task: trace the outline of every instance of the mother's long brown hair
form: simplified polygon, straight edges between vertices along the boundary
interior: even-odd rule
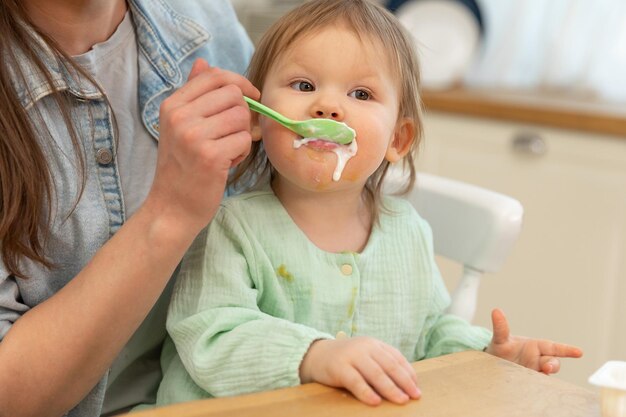
[[[84,74],[56,44],[53,40],[33,26],[20,0],[0,0],[0,247],[1,259],[9,273],[20,278],[25,277],[21,260],[26,258],[39,263],[49,268],[55,265],[45,257],[45,245],[51,229],[51,215],[54,187],[51,173],[42,148],[43,141],[52,139],[46,129],[35,129],[34,124],[45,125],[35,105],[29,112],[23,107],[14,84],[27,85],[25,71],[21,68],[18,55],[26,57],[45,78],[51,91],[56,91],[54,98],[60,110],[76,152],[79,170],[82,174],[79,180],[84,188],[85,162],[76,130],[72,122],[68,98],[53,85],[51,73],[41,59],[45,52],[37,35],[46,43],[61,65],[72,67],[74,73]]]

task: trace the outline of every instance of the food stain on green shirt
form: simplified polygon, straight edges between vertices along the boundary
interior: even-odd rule
[[[277,276],[284,279],[289,282],[293,282],[295,278],[294,277],[287,269],[285,265],[281,264],[277,269],[276,272]]]
[[[353,286],[352,291],[352,296],[348,306],[348,311],[347,309],[348,314],[348,318],[352,318],[355,308],[356,299],[358,292],[358,288]]]

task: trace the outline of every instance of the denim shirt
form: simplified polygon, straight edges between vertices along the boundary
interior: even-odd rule
[[[83,185],[75,151],[62,117],[44,77],[24,57],[21,66],[26,75],[25,80],[12,73],[20,101],[32,117],[42,140],[41,145],[49,163],[54,189],[52,205],[51,235],[46,242],[45,254],[57,267],[50,270],[26,259],[20,264],[29,279],[15,279],[0,261],[0,342],[14,322],[30,309],[52,296],[79,273],[96,252],[125,222],[126,216],[118,167],[115,158],[115,136],[111,111],[98,89],[60,64],[52,54],[43,52],[42,56],[51,73],[54,85],[65,92],[71,103],[71,110],[85,161],[85,177]],[[245,71],[253,48],[247,35],[237,20],[231,5],[227,0],[128,0],[135,28],[138,47],[138,100],[143,123],[152,137],[158,141],[159,123],[159,107],[163,100],[184,83],[195,59],[201,56],[212,65],[240,73]],[[107,383],[106,374],[95,388],[67,415],[74,417],[100,416]],[[151,323],[150,328],[164,329],[164,322]]]

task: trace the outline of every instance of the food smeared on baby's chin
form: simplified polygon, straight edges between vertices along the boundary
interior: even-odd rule
[[[328,152],[335,153],[337,157],[335,169],[333,173],[332,180],[336,182],[340,180],[341,176],[346,164],[356,153],[358,148],[356,138],[348,145],[342,146],[336,143],[317,138],[302,138],[294,140],[293,146],[296,150],[304,145],[307,149],[307,155],[312,159],[321,162],[325,160],[324,154]],[[314,157],[314,154],[318,154],[319,155]]]
[[[320,152],[320,151],[313,148],[307,148],[306,151],[306,155],[312,160],[313,160],[317,162],[324,162],[326,161],[328,157],[326,153]]]
[[[337,149],[339,145],[335,143],[320,139],[300,138],[294,141],[294,149],[303,148],[310,159],[319,162],[326,162],[330,158],[335,158],[333,150]]]

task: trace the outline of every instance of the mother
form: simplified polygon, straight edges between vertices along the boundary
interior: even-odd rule
[[[257,98],[259,92],[241,76],[253,48],[226,0],[183,1],[177,0],[1,0],[0,11],[0,416],[54,415],[89,416],[118,412],[151,399],[160,378],[158,359],[164,331],[164,308],[175,268],[196,234],[210,221],[222,197],[229,168],[247,154],[250,144],[249,113],[241,93]]]

